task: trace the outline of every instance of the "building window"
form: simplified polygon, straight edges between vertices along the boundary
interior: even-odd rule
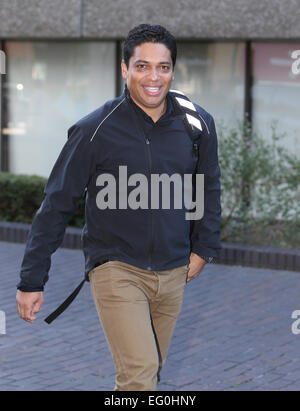
[[[236,124],[237,120],[242,120],[244,115],[244,91],[245,83],[244,79],[245,63],[245,43],[196,43],[180,42],[178,45],[178,57],[175,69],[175,79],[172,87],[185,93],[196,103],[213,115],[217,126],[223,123],[232,126]]]
[[[5,49],[7,60],[7,72],[3,89],[3,100],[5,108],[5,114],[2,120],[2,141],[5,141],[7,170],[13,173],[35,174],[48,177],[58,155],[67,139],[67,129],[78,120],[103,104],[107,100],[115,97],[116,59],[115,42],[29,42],[7,41]]]
[[[270,140],[272,132],[272,124],[275,124],[276,134],[279,135],[283,133],[286,135],[281,137],[280,143],[291,151],[300,155],[300,144],[299,135],[297,138],[297,127],[299,132],[299,117],[300,75],[293,74],[292,69],[292,64],[294,61],[291,57],[293,50],[300,50],[300,42],[296,43],[252,43],[253,63],[252,118],[254,131],[259,132],[266,140]]]

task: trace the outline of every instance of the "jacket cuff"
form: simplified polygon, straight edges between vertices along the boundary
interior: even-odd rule
[[[44,287],[40,286],[42,287],[33,287],[21,285],[18,284],[17,287],[17,289],[23,292],[38,292],[42,291],[42,292],[44,291]]]
[[[192,245],[191,251],[201,257],[201,256],[212,257],[217,258],[219,255],[219,250],[205,247],[194,245],[193,247]]]

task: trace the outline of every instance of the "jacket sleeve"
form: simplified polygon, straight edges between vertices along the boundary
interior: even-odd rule
[[[67,224],[71,216],[75,213],[78,201],[87,185],[93,165],[93,156],[91,151],[89,139],[83,137],[81,128],[77,125],[73,125],[68,132],[68,139],[61,152],[53,168],[44,190],[45,196],[43,201],[33,220],[30,232],[26,244],[24,257],[22,262],[20,276],[21,280],[17,285],[18,290],[30,292],[37,291],[43,291],[44,286],[48,279],[48,274],[51,263],[51,254],[55,252],[62,242]]]
[[[202,219],[192,221],[191,236],[191,251],[201,256],[206,256],[217,257],[221,248],[220,237],[221,201],[220,203],[220,177],[221,175],[218,160],[218,144],[215,126],[213,118],[210,115],[208,124],[209,132],[200,142],[199,147],[199,159],[197,169],[197,173],[204,174],[204,211]]]

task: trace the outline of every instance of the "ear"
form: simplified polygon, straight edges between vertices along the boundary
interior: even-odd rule
[[[122,78],[126,80],[127,78],[127,71],[128,73],[127,67],[124,60],[122,60],[121,65]]]

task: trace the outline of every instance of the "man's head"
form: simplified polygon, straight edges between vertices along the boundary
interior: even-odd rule
[[[176,41],[172,34],[165,28],[159,25],[142,24],[129,31],[128,35],[124,42],[123,49],[123,59],[128,69],[130,58],[133,56],[135,47],[140,45],[143,43],[158,43],[163,44],[169,49],[172,61],[173,67],[173,71],[176,63],[177,51]]]
[[[163,27],[156,25],[141,24],[130,31],[124,43],[123,52],[123,60],[121,65],[123,78],[125,79],[132,99],[143,109],[148,113],[154,111],[158,114],[164,106],[166,95],[170,89],[173,77],[177,53],[176,42],[173,36]]]

